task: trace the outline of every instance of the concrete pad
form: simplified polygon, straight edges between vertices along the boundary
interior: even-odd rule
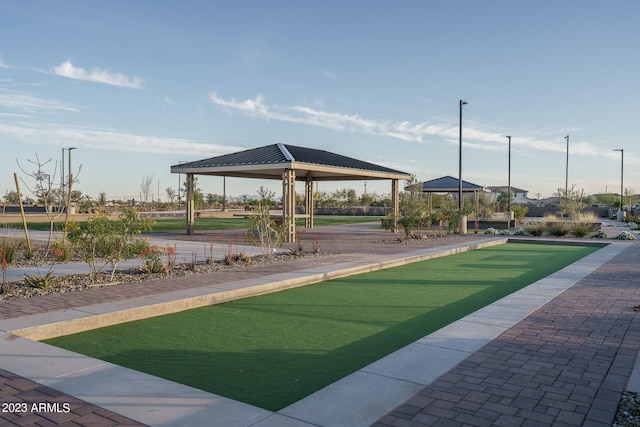
[[[497,337],[506,330],[504,327],[499,326],[475,323],[467,320],[464,318],[442,328],[435,332],[417,341],[417,343],[433,346],[445,349],[455,350],[468,353],[472,353]]]
[[[640,393],[640,352],[636,358],[632,372],[628,382],[626,390],[637,393]]]
[[[148,425],[178,425],[222,427],[251,425],[271,414],[269,411],[136,371],[107,363],[104,363],[94,368],[80,371],[61,377],[53,378],[41,383],[65,393],[69,394]]]
[[[2,360],[2,368],[40,383],[44,383],[58,377],[63,377],[78,372],[94,369],[107,363],[106,362],[95,359],[43,343],[3,333],[0,336],[0,360]]]
[[[422,385],[359,371],[340,380],[278,412],[282,415],[318,426],[346,427],[363,426],[369,426],[397,405],[405,401],[416,392],[421,389]]]
[[[471,314],[465,317],[465,321],[488,325],[500,326],[506,329],[511,327],[536,310],[529,308],[513,307],[507,304],[502,304],[499,302],[486,306]]]
[[[360,371],[405,381],[425,385],[429,384],[470,355],[470,352],[463,351],[423,344],[413,343],[365,367]]]
[[[250,426],[253,427],[317,427],[317,425],[313,424],[276,413],[274,413]]]

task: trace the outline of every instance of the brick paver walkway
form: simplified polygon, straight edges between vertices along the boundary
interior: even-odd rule
[[[66,426],[71,427],[86,426],[105,427],[110,426],[131,427],[143,425],[102,408],[98,407],[21,377],[4,370],[0,369],[0,402],[3,406],[0,412],[0,425],[4,427],[13,426],[32,427]]]
[[[611,426],[621,396],[630,375],[640,343],[640,318],[634,311],[634,306],[640,304],[640,244],[636,243],[556,298],[482,348],[377,422],[376,427],[403,426],[525,426],[544,425],[567,426]]]

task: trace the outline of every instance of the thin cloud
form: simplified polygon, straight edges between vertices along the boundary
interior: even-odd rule
[[[0,107],[4,107],[25,112],[48,111],[56,111],[75,112],[80,111],[78,107],[53,100],[44,99],[39,97],[27,94],[23,92],[0,88]]]
[[[104,129],[73,126],[61,124],[43,124],[21,123],[9,124],[0,122],[0,134],[5,140],[35,144],[42,144],[43,140],[49,144],[57,146],[65,146],[70,145],[112,151],[133,152],[159,154],[183,154],[187,152],[195,156],[216,156],[241,150],[241,147],[217,145],[198,142],[180,138],[169,138],[145,135],[137,135],[110,129]]]
[[[264,96],[259,94],[253,99],[241,100],[221,98],[215,91],[210,91],[208,101],[229,111],[233,111],[268,120],[274,120],[311,125],[339,131],[345,131],[387,137],[409,142],[425,142],[434,137],[443,138],[446,143],[459,144],[459,127],[447,124],[426,122],[414,124],[408,121],[396,122],[373,120],[359,116],[326,111],[307,106],[280,106],[276,104],[266,104]],[[463,129],[463,146],[492,152],[506,150],[507,140],[504,133],[484,131],[479,126],[467,124]],[[518,137],[512,140],[513,149],[528,152],[534,151],[555,152],[566,150],[560,137],[557,142],[542,138]],[[590,155],[600,155],[603,151],[589,142],[572,142],[571,152],[575,154]]]
[[[109,70],[97,68],[93,68],[90,72],[84,69],[73,65],[70,60],[68,60],[53,68],[53,74],[63,77],[79,80],[101,83],[126,88],[141,89],[143,81],[141,78],[135,77],[130,77],[120,73],[115,73]]]
[[[0,68],[8,69],[12,67],[10,67],[4,62],[3,57],[4,56],[0,55]]]

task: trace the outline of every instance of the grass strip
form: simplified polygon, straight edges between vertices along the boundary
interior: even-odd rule
[[[284,291],[47,340],[47,343],[274,411],[278,410],[462,317],[538,280],[595,251],[595,247],[510,243],[502,245]]]
[[[231,218],[212,218],[199,218],[194,221],[195,231],[241,229],[250,227],[250,223],[248,219],[243,217]],[[379,222],[380,217],[372,216],[334,216],[324,215],[324,216],[314,216],[314,226],[322,226],[348,224],[368,222]],[[167,219],[156,219],[151,232],[184,232],[185,228],[185,218],[169,218]],[[49,231],[50,222],[30,222],[26,224],[29,230],[40,231]],[[11,223],[7,224],[0,224],[0,227],[7,228],[23,229],[22,223]],[[63,231],[64,227],[64,222],[54,222],[53,227],[54,231]],[[304,227],[304,219],[296,219],[296,226]],[[85,222],[79,220],[78,223],[82,228]]]

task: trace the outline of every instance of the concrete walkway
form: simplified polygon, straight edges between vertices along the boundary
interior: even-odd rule
[[[137,425],[134,421],[153,426],[195,425],[246,426],[345,426],[462,425],[524,425],[537,422],[541,425],[610,425],[622,391],[629,379],[640,341],[633,305],[640,304],[638,292],[640,244],[612,241],[610,245],[564,269],[426,337],[274,414],[268,411],[60,349],[31,340],[66,332],[182,309],[270,289],[297,286],[329,278],[466,250],[468,242],[389,256],[335,256],[293,271],[276,271],[208,284],[206,278],[190,277],[196,286],[172,292],[133,294],[97,304],[78,304],[66,309],[57,309],[63,298],[49,298],[50,307],[32,307],[35,314],[27,315],[30,302],[0,303],[0,369],[1,401],[69,403],[74,409],[67,413],[35,412],[0,415],[8,425],[26,425],[37,417],[58,424],[72,420],[78,425]],[[490,237],[476,241],[471,246],[498,243],[504,238]]]

